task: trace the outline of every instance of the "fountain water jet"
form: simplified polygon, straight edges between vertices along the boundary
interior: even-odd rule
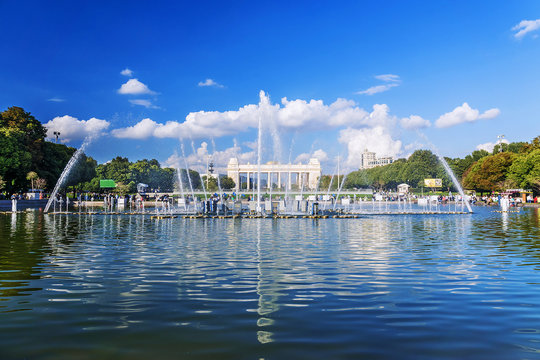
[[[472,213],[472,209],[469,203],[466,199],[463,189],[460,183],[444,158],[439,152],[435,145],[429,141],[425,135],[422,132],[418,131],[419,136],[423,138],[431,147],[442,164],[445,170],[450,177],[463,199],[464,199],[469,212]]]
[[[85,149],[93,139],[93,136],[87,136],[83,142],[80,148],[76,151],[68,162],[60,176],[46,205],[44,212],[48,212],[50,207],[56,196],[60,188],[64,183],[67,179],[71,171],[84,152]]]

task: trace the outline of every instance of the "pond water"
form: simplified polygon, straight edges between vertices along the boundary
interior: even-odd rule
[[[519,359],[540,358],[540,217],[538,209],[524,209],[519,213],[500,214],[489,208],[476,208],[473,215],[371,215],[356,219],[172,219],[154,220],[142,215],[55,215],[32,211],[11,215],[0,214],[0,358],[98,359],[308,359],[366,358],[373,359]]]

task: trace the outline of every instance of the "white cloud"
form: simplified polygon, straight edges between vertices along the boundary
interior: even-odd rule
[[[496,108],[490,109],[481,114],[478,109],[472,109],[466,102],[462,105],[457,107],[450,112],[444,114],[435,121],[435,126],[439,128],[444,128],[454,126],[462,123],[469,122],[474,122],[481,119],[492,119],[496,117],[500,114],[500,110]]]
[[[231,135],[257,128],[259,117],[261,117],[264,125],[270,127],[270,124],[279,129],[293,130],[301,128],[303,131],[329,129],[346,126],[353,127],[380,125],[380,122],[388,120],[387,112],[389,108],[385,105],[374,105],[374,112],[370,114],[357,106],[354,101],[339,99],[329,105],[325,105],[322,100],[298,100],[290,101],[285,98],[282,99],[282,104],[271,104],[269,98],[261,91],[259,104],[248,104],[235,111],[220,112],[216,111],[202,111],[189,113],[184,122],[170,121],[164,124],[157,124],[150,135],[161,138],[214,138]],[[112,134],[123,134],[120,129]],[[379,116],[380,111],[383,116]]]
[[[325,162],[329,160],[328,154],[323,150],[322,149],[318,149],[312,153],[303,153],[297,156],[295,160],[294,159],[294,163],[307,163],[311,158],[315,158],[319,160],[321,163]]]
[[[376,79],[387,82],[399,82],[400,80],[400,79],[399,75],[391,74],[383,74],[375,76]]]
[[[53,97],[55,98],[51,98],[46,101],[55,102],[64,102],[65,100],[66,99],[59,98]]]
[[[314,152],[312,157],[317,158],[320,162],[324,162],[328,161],[329,158],[327,153],[323,150],[321,149],[319,149]]]
[[[493,152],[494,146],[498,143],[488,142],[486,143],[477,145],[476,148],[478,150],[484,150],[490,152],[490,153]],[[507,144],[511,143],[508,140],[504,139],[502,139],[501,142]]]
[[[149,118],[145,118],[133,126],[120,129],[116,129],[111,132],[113,136],[119,138],[140,139],[144,139],[149,137],[153,135],[155,130],[159,127],[163,125],[157,123]]]
[[[214,81],[213,79],[208,78],[203,82],[199,82],[198,85],[200,87],[212,87],[223,88],[224,86]]]
[[[372,95],[390,90],[391,88],[396,87],[400,85],[401,81],[399,76],[394,74],[382,74],[374,77],[377,79],[385,82],[388,84],[373,86],[365,90],[356,92],[356,94],[365,95]]]
[[[202,142],[199,147],[195,149],[195,153],[186,154],[185,161],[183,157],[176,152],[167,159],[164,164],[165,166],[179,168],[185,168],[185,163],[187,162],[189,168],[197,171],[203,174],[206,173],[207,162],[210,157],[214,164],[214,167],[217,173],[222,174],[226,174],[226,168],[230,158],[237,157],[240,163],[245,164],[250,162],[253,163],[256,161],[256,152],[254,151],[242,152],[240,147],[236,144],[231,147],[221,151],[210,152],[207,142]]]
[[[540,19],[536,19],[538,20],[523,20],[517,25],[512,28],[513,31],[517,31],[514,35],[515,38],[520,39],[526,35],[528,33],[539,29],[540,27]]]
[[[128,68],[125,69],[120,72],[121,75],[131,77],[133,76],[133,71]]]
[[[110,125],[109,121],[92,118],[88,120],[78,120],[77,118],[66,115],[61,117],[56,117],[43,125],[47,128],[47,137],[53,140],[55,131],[60,132],[60,137],[63,142],[68,142],[85,138],[89,135],[96,135],[106,130]]]
[[[431,122],[428,120],[422,118],[422,117],[416,115],[412,115],[406,118],[402,118],[400,121],[401,126],[406,129],[411,130],[419,129],[429,127],[431,126]]]
[[[155,92],[150,90],[148,87],[137,79],[133,78],[135,79],[130,79],[124,84],[121,87],[118,91],[119,94],[155,94]]]
[[[152,104],[153,103],[149,100],[143,99],[130,99],[129,102],[134,105],[138,105],[146,107],[147,108],[158,109],[161,108],[157,106]]]
[[[339,142],[347,146],[348,154],[346,165],[352,168],[358,168],[360,165],[361,154],[367,149],[372,152],[376,153],[378,157],[387,156],[396,156],[402,152],[402,142],[399,140],[394,140],[389,132],[388,128],[381,126],[377,126],[372,128],[356,129],[348,128],[340,131]]]
[[[373,94],[384,92],[389,90],[394,87],[396,87],[400,84],[394,83],[390,83],[392,84],[379,85],[371,87],[365,90],[356,92],[356,94],[363,95],[375,95]]]

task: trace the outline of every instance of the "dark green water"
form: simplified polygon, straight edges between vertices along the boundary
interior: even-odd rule
[[[540,359],[540,219],[538,210],[526,209],[520,213],[502,214],[479,207],[474,215],[367,216],[361,219],[190,219],[153,220],[140,216],[86,216],[44,215],[36,211],[13,215],[0,215],[0,359],[13,359],[335,359]]]

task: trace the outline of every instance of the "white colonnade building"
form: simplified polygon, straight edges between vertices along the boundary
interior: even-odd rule
[[[260,169],[261,181],[266,179],[267,189],[269,185],[275,184],[279,190],[285,185],[290,190],[293,183],[297,184],[299,188],[306,188],[310,190],[316,190],[321,173],[321,166],[319,160],[315,158],[310,159],[308,164],[281,164],[274,162],[259,165],[255,164],[239,164],[238,158],[231,158],[227,167],[227,176],[233,179],[236,185],[236,191],[240,191],[242,182],[246,183],[246,190],[255,189],[257,184],[257,175]]]

